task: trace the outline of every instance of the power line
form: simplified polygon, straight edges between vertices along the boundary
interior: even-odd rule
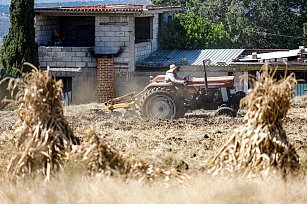
[[[288,35],[279,34],[264,32],[260,32],[258,31],[255,33],[260,34],[261,34],[265,36],[268,35],[281,37],[294,38],[299,39],[303,39],[307,40],[307,38],[305,37],[292,36]]]

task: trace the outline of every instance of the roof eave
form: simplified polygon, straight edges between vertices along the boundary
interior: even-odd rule
[[[78,10],[80,11],[72,10],[61,10],[57,9],[39,8],[35,8],[35,14],[44,14],[44,13],[48,14],[52,13],[53,14],[70,14],[74,15],[95,14],[111,14],[109,13],[116,14],[158,14],[162,13],[179,12],[183,10],[182,8],[170,8],[156,9],[158,10],[152,9],[144,9],[137,11],[121,11],[117,10],[115,11],[109,10],[111,11],[95,10],[90,11]]]

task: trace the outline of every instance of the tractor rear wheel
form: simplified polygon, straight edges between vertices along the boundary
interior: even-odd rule
[[[175,119],[183,117],[185,113],[185,110],[183,100],[180,100],[180,97],[176,95],[176,92],[169,89],[163,88],[157,87],[159,88],[153,88],[144,93],[141,99],[140,104],[141,114],[143,118],[147,118],[170,119]]]
[[[237,114],[236,111],[235,112],[232,108],[228,107],[221,107],[219,108],[215,111],[214,116],[221,116],[221,115],[225,116],[236,117]]]

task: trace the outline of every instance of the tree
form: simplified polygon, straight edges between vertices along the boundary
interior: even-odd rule
[[[165,49],[195,49],[218,48],[222,48],[226,46],[230,42],[229,37],[225,31],[223,25],[220,23],[212,23],[207,19],[201,17],[192,12],[188,11],[188,12],[177,14],[174,19],[166,29],[161,32],[160,39],[160,48]]]
[[[11,24],[10,26],[8,35],[5,37],[2,51],[0,55],[1,61],[3,66],[6,71],[6,76],[16,76],[20,75],[24,72],[30,71],[29,67],[23,65],[24,62],[29,62],[38,67],[38,55],[37,46],[35,42],[34,14],[34,0],[12,0],[10,7],[10,20]]]
[[[232,47],[257,48],[296,48],[301,41],[302,33],[302,23],[299,23],[298,18],[298,11],[301,12],[307,7],[302,5],[303,1],[307,0],[299,0],[295,1],[291,0],[278,0],[280,1],[272,0],[206,0],[199,9],[199,14],[211,20],[216,23],[222,23],[226,31],[230,36],[232,40]],[[299,15],[303,17],[303,14]]]

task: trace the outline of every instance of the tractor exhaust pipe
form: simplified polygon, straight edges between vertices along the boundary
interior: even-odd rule
[[[204,61],[203,59],[204,73],[204,80],[206,89],[208,89],[208,81],[207,77],[206,66],[212,61],[209,59],[205,59]]]

